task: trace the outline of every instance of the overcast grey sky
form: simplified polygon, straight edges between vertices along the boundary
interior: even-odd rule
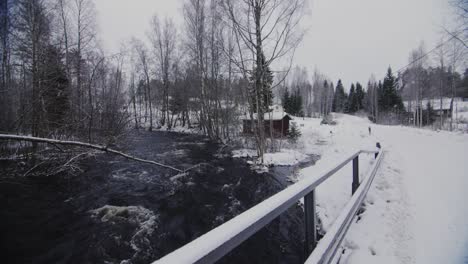
[[[310,5],[310,13],[304,20],[304,25],[308,25],[308,33],[296,53],[295,64],[309,68],[309,76],[316,67],[335,82],[340,77],[347,89],[352,81],[366,83],[372,73],[379,79],[383,78],[389,65],[396,70],[407,64],[409,52],[418,46],[420,42],[424,41],[427,49],[434,47],[440,39],[441,26],[449,22],[449,14],[447,4],[448,0],[311,0]],[[156,13],[161,16],[172,16],[177,24],[181,25],[183,21],[181,8],[183,0],[95,0],[98,13],[98,22],[100,30],[100,38],[105,49],[111,52],[118,51],[121,41],[133,36],[144,39],[148,30],[150,18]]]

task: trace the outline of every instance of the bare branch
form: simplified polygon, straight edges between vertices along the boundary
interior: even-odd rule
[[[108,148],[107,146],[98,145],[75,141],[64,141],[60,140],[43,138],[24,136],[12,135],[4,134],[0,134],[0,140],[8,140],[25,141],[41,143],[53,144],[74,146],[95,149],[100,151],[107,152],[124,157],[128,159],[140,162],[154,165],[170,169],[180,173],[184,171],[168,165],[166,165],[155,161],[142,159],[116,150]]]

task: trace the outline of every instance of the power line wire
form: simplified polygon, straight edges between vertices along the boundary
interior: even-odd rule
[[[457,34],[453,34],[452,37],[443,42],[439,44],[428,52],[427,52],[421,56],[410,62],[410,63],[403,67],[398,70],[397,73],[401,73],[401,71],[402,71],[413,64],[426,57],[433,52],[441,47],[446,44],[453,39],[457,37]]]

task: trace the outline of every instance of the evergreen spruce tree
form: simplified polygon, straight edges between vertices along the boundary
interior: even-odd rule
[[[341,112],[348,113],[349,113],[349,107],[350,109],[349,102],[349,96],[345,91],[344,93],[343,105],[342,107],[343,111]]]
[[[357,99],[355,91],[355,87],[354,84],[352,84],[350,90],[349,96],[348,98],[348,102],[347,113],[352,113],[356,112],[357,108],[356,103],[357,105]]]
[[[282,99],[282,104],[285,112],[295,116],[303,116],[303,112],[302,110],[303,104],[302,97],[300,93],[299,89],[290,94],[289,93],[288,89],[286,89]]]
[[[380,107],[381,98],[382,98],[383,89],[383,85],[381,81],[379,80],[377,88],[378,98],[378,103]]]
[[[465,98],[468,98],[468,68],[466,68],[464,73],[463,78],[460,85],[461,89],[461,91],[459,92],[457,92],[457,94]]]
[[[346,96],[343,85],[341,80],[339,80],[336,87],[335,92],[333,99],[332,110],[334,112],[344,112],[345,108],[346,100]]]
[[[426,109],[426,118],[425,123],[426,125],[430,125],[434,123],[435,121],[435,112],[429,100],[427,103]]]
[[[295,91],[294,92],[292,96],[291,103],[291,113],[292,115],[296,115],[297,113],[297,90]]]
[[[382,85],[382,92],[380,93],[379,104],[379,108],[383,111],[404,110],[402,99],[397,90],[397,81],[395,77],[392,72],[391,68],[389,66],[386,76]]]
[[[51,45],[46,48],[45,52],[47,55],[43,64],[44,71],[41,76],[43,80],[44,89],[41,95],[40,101],[42,102],[46,117],[48,128],[52,130],[60,128],[65,125],[66,122],[65,117],[69,109],[69,95],[67,90],[69,83],[66,72],[65,66],[61,60],[61,55],[59,49]]]
[[[302,95],[301,97],[299,89],[297,89],[294,98],[295,98],[294,113],[295,116],[303,116],[302,105],[303,107],[302,99]]]
[[[291,97],[291,100],[290,113],[295,116],[297,115],[297,107],[298,101],[297,94],[297,90],[295,91],[294,92]]]
[[[285,112],[290,113],[291,107],[291,96],[290,96],[288,88],[286,88],[284,94],[283,93],[282,104],[283,108]]]
[[[364,109],[365,93],[365,92],[362,86],[358,81],[356,84],[356,111],[358,111]]]

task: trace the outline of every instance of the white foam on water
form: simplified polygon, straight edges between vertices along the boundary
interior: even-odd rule
[[[127,263],[131,263],[131,260],[135,258],[140,254],[146,254],[146,252],[151,252],[151,247],[149,238],[158,225],[158,217],[150,210],[141,206],[117,206],[105,205],[105,206],[90,211],[92,217],[98,219],[102,222],[114,223],[118,221],[126,221],[138,225],[130,241],[130,246],[135,252],[132,258],[121,262],[122,264]]]

